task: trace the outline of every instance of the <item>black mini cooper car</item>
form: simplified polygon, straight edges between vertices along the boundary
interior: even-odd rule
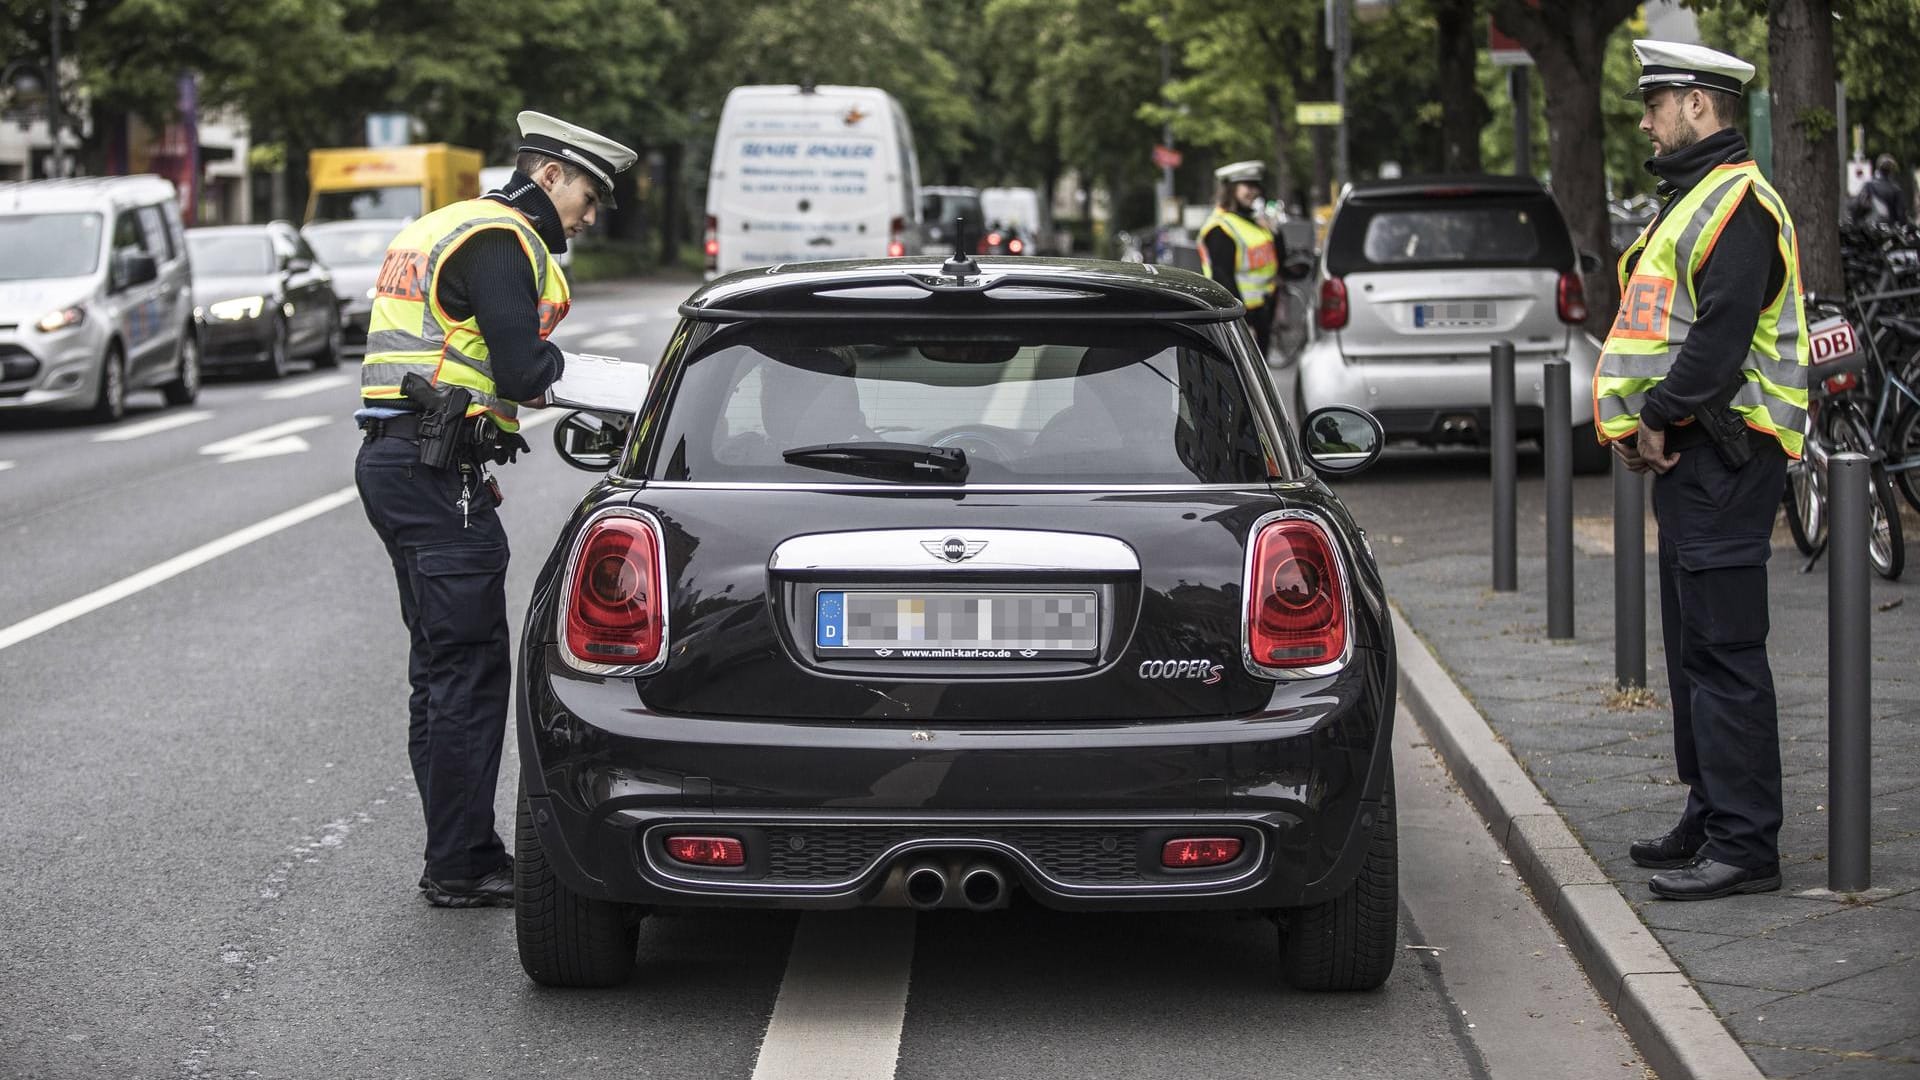
[[[1379,576],[1361,530],[1317,475],[1364,468],[1380,450],[1379,425],[1355,409],[1323,409],[1295,432],[1279,408],[1237,301],[1205,277],[1152,266],[1059,260],[959,259],[805,264],[732,274],[692,295],[639,413],[618,429],[584,413],[556,426],[556,443],[573,463],[610,470],[568,522],[537,580],[517,674],[523,779],[516,843],[518,949],[526,973],[544,985],[616,985],[634,973],[638,920],[653,906],[999,908],[1016,901],[1083,910],[1256,909],[1281,924],[1281,976],[1300,989],[1366,989],[1382,984],[1395,960],[1397,850],[1389,752],[1396,658]]]

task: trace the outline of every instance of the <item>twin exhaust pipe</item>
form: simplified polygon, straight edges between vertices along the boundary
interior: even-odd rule
[[[957,877],[957,896],[964,906],[974,911],[985,911],[1005,906],[1008,899],[1007,880],[998,869],[987,863],[973,863],[961,870]],[[931,910],[948,904],[951,880],[948,871],[938,864],[922,861],[908,867],[903,878],[907,903],[916,910]]]

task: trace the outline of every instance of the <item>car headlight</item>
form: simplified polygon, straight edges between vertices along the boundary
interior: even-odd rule
[[[51,333],[64,329],[79,325],[84,321],[85,315],[84,307],[73,306],[46,313],[34,324],[38,330],[44,333]]]
[[[211,318],[229,321],[235,321],[258,318],[264,308],[266,297],[258,295],[221,301],[207,306],[207,312]]]

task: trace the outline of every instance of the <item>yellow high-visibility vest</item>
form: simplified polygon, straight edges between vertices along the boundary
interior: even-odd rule
[[[1783,200],[1751,161],[1720,166],[1684,195],[1624,252],[1618,264],[1621,303],[1593,379],[1596,433],[1603,445],[1635,433],[1646,395],[1666,377],[1698,314],[1694,279],[1741,200],[1750,192],[1777,223],[1779,251],[1786,271],[1782,288],[1762,309],[1741,372],[1745,380],[1730,403],[1750,427],[1775,437],[1790,456],[1800,458],[1806,424],[1808,335],[1801,291],[1796,234]]]
[[[488,229],[507,230],[517,237],[529,259],[539,294],[539,336],[546,340],[570,307],[570,288],[563,272],[525,215],[499,201],[481,198],[455,203],[425,215],[403,228],[388,248],[378,280],[361,374],[363,399],[401,399],[401,382],[407,372],[416,372],[437,386],[461,386],[473,393],[468,416],[485,414],[504,431],[517,431],[517,404],[499,397],[493,377],[489,350],[474,317],[456,321],[443,310],[436,289],[445,262],[462,244]]]
[[[1276,246],[1272,234],[1256,223],[1234,212],[1222,210],[1216,207],[1201,226],[1199,250],[1203,275],[1212,276],[1211,262],[1205,241],[1207,233],[1216,228],[1223,229],[1234,243],[1236,254],[1235,279],[1243,306],[1250,311],[1263,307],[1269,302],[1277,280],[1278,271]]]

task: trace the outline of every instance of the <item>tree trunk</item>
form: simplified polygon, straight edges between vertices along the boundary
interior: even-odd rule
[[[1437,75],[1442,111],[1441,131],[1442,145],[1441,171],[1451,173],[1476,173],[1482,171],[1480,135],[1491,114],[1476,82],[1476,61],[1482,24],[1477,0],[1433,0],[1432,7],[1436,19]]]
[[[1805,290],[1836,295],[1844,291],[1837,227],[1840,199],[1831,0],[1770,0],[1769,9],[1770,80],[1774,96],[1772,112],[1773,178],[1795,223]]]
[[[1271,195],[1280,202],[1283,208],[1291,206],[1294,200],[1288,150],[1291,141],[1289,128],[1282,110],[1278,88],[1269,83],[1263,89],[1271,133],[1274,161],[1271,185]]]
[[[658,225],[659,245],[659,264],[670,269],[678,263],[680,242],[686,223],[686,208],[682,205],[681,174],[684,162],[685,144],[677,140],[664,147],[659,203],[660,213]]]

